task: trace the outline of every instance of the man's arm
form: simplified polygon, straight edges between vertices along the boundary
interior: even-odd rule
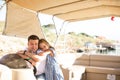
[[[22,51],[18,51],[17,54],[24,59],[29,58],[27,55],[24,55],[25,51],[21,50]]]
[[[38,60],[38,58],[33,56],[36,56],[34,55],[30,55],[30,53],[25,52],[27,51],[18,51],[17,54],[24,59],[32,63],[32,65],[35,65]],[[28,57],[28,53],[29,55]],[[26,55],[26,54],[27,54],[27,55]]]
[[[24,54],[25,55],[29,57],[35,61],[36,62],[38,62],[39,61],[38,56],[38,55],[25,51]]]

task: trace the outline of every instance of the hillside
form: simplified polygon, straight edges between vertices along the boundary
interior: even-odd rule
[[[61,34],[57,36],[55,33],[56,33],[54,27],[54,25],[52,24],[48,24],[50,25],[46,25],[42,26],[42,28],[45,33],[46,38],[52,46],[54,46],[57,52],[60,53],[75,53],[81,48],[83,48],[86,42],[90,42],[94,44],[96,44],[98,42],[111,43],[115,41],[107,40],[106,38],[102,38],[99,36],[91,36],[87,34],[83,33],[76,34],[75,32],[70,32],[67,34]],[[11,37],[0,35],[0,55],[2,55],[8,53],[14,53],[19,50],[23,49],[27,46],[26,43],[27,45],[27,40],[22,38]],[[2,22],[0,22],[0,31],[2,31],[4,23]]]
[[[51,44],[52,42],[53,47],[54,45],[56,49],[57,49],[58,53],[76,53],[79,49],[84,47],[87,42],[93,43],[94,44],[98,44],[100,42],[110,44],[116,41],[106,39],[104,36],[99,36],[95,35],[97,36],[92,36],[88,34],[84,33],[80,33],[76,34],[75,32],[70,32],[67,34],[61,34],[57,36],[54,28],[54,25],[50,24],[48,25],[46,25],[42,26],[43,29],[45,33],[45,35],[47,39]]]
[[[4,23],[5,25],[4,21],[0,21],[0,33],[3,31]]]
[[[26,39],[13,37],[8,36],[10,37],[6,36],[0,35],[0,55],[3,55],[7,53],[14,53],[18,51],[18,50],[22,50],[25,49],[27,41]]]

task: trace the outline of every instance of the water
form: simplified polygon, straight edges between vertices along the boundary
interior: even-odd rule
[[[100,54],[113,55],[120,56],[120,49],[115,49],[117,50],[113,50],[101,51],[102,52],[98,51],[95,53]]]

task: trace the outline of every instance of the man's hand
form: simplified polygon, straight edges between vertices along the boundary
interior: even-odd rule
[[[24,52],[24,50],[21,50],[16,53],[18,54],[23,54]]]

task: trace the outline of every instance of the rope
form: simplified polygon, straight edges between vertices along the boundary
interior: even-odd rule
[[[40,27],[41,30],[44,38],[45,38],[45,35],[43,31],[42,27],[40,23],[41,23],[39,16],[39,12],[37,12],[37,17]]]
[[[62,26],[59,31],[59,32],[58,34],[57,30],[54,19],[55,15],[54,14],[52,18],[55,29],[57,37],[56,38],[55,42],[54,43],[54,47],[55,47],[57,42],[62,30],[64,25],[66,21],[63,22]]]
[[[62,30],[64,25],[66,21],[64,21],[61,28],[60,27],[59,33],[55,41],[54,46],[54,48],[58,40]]]
[[[58,37],[57,29],[55,23],[54,19],[55,15],[54,16],[53,14],[52,19],[55,29],[57,37]]]

